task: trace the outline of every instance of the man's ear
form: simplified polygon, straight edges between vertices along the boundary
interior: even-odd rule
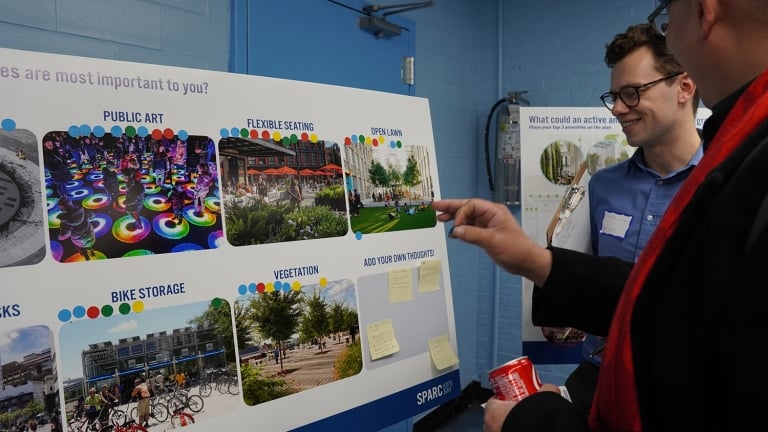
[[[684,72],[681,77],[680,84],[679,102],[684,103],[693,98],[695,93],[696,93],[697,87],[695,83],[687,72]]]
[[[696,12],[695,12],[699,22],[700,36],[704,39],[710,37],[714,25],[717,21],[722,12],[721,13],[721,8],[725,7],[720,0],[697,0],[696,2]]]

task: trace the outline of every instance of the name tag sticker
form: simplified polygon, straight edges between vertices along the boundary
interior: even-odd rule
[[[609,235],[623,239],[626,234],[633,216],[620,214],[608,211],[605,211],[603,215],[600,231],[601,234]]]

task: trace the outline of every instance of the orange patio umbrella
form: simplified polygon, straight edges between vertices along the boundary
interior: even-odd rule
[[[321,170],[335,171],[341,173],[343,168],[335,164],[331,163],[319,168]]]
[[[287,166],[281,166],[280,168],[276,169],[275,170],[275,174],[282,175],[296,175],[297,173],[298,172],[294,169]]]

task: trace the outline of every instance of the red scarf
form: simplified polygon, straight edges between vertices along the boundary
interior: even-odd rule
[[[631,321],[635,302],[659,254],[674,231],[681,215],[694,193],[707,174],[733,152],[760,123],[764,121],[768,112],[768,69],[754,81],[736,103],[706,150],[704,156],[674,198],[664,216],[632,270],[630,274],[614,314],[606,344],[594,402],[590,415],[589,423],[593,430],[602,432],[615,431],[641,431],[642,427],[637,398],[631,339]]]

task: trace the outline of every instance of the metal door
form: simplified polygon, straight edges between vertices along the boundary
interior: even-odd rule
[[[358,19],[366,16],[363,9],[365,3],[361,0],[233,0],[233,63],[231,69],[235,72],[359,88],[409,95],[414,95],[413,86],[403,81],[402,69],[404,58],[413,57],[414,25],[412,21],[395,14],[386,16],[386,21],[400,28],[400,35],[378,36],[372,31],[359,28]]]

